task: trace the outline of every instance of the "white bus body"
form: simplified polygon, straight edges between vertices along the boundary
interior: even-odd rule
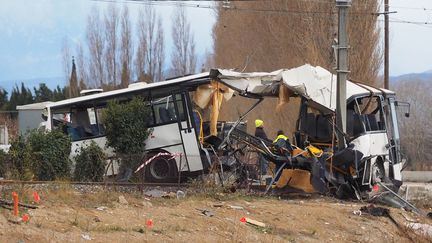
[[[200,172],[208,166],[209,162],[201,157],[201,147],[196,134],[197,125],[194,121],[191,100],[188,94],[191,88],[208,81],[208,72],[175,79],[148,84],[131,85],[127,88],[78,97],[51,103],[46,106],[47,112],[46,130],[50,130],[61,123],[65,124],[64,132],[71,136],[73,142],[70,156],[72,160],[79,152],[81,147],[88,145],[93,140],[102,148],[109,157],[114,156],[113,148],[106,148],[106,139],[101,114],[108,101],[113,100],[126,102],[135,96],[143,97],[151,106],[152,121],[150,127],[152,132],[146,141],[145,151],[149,157],[160,152],[177,153],[182,155],[168,161],[162,157],[151,162],[147,170],[145,180],[156,182],[167,182],[177,180],[178,171],[195,173]],[[118,172],[115,168],[114,174]],[[108,169],[108,173],[113,172]]]

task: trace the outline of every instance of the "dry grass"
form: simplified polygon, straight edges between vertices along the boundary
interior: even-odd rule
[[[318,197],[281,200],[270,197],[256,197],[242,193],[229,193],[217,188],[203,188],[200,194],[196,188],[183,199],[156,198],[146,199],[139,193],[122,193],[103,190],[91,193],[81,193],[64,184],[63,187],[52,188],[41,192],[42,208],[27,211],[31,216],[30,223],[22,225],[11,225],[6,222],[2,225],[2,215],[7,216],[11,211],[3,211],[0,215],[0,234],[8,243],[23,240],[27,242],[47,242],[82,241],[82,234],[88,234],[94,242],[115,242],[127,240],[131,242],[154,241],[164,241],[219,242],[223,241],[238,242],[242,241],[265,242],[320,242],[325,239],[331,239],[335,241],[394,241],[399,242],[408,240],[403,232],[398,232],[397,228],[386,218],[352,216],[352,211],[361,207],[359,203],[339,203],[334,200]],[[265,228],[248,225],[240,222],[241,217],[247,217],[266,223]],[[198,209],[207,209],[214,213],[214,217],[206,217]],[[129,203],[125,206],[117,202],[120,195],[124,196]],[[147,227],[145,221],[151,218],[154,223],[153,227]],[[31,196],[32,189],[21,188],[23,193]],[[411,235],[416,241],[423,242],[421,236]],[[229,205],[241,206],[243,210],[233,209]],[[101,206],[106,206],[105,210],[96,210]],[[213,207],[216,203],[221,207]]]

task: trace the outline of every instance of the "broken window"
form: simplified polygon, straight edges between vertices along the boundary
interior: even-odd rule
[[[75,141],[99,136],[104,135],[104,127],[102,123],[100,123],[102,110],[103,109],[91,107],[79,107],[77,108],[73,108],[69,111],[57,111],[53,115],[53,127],[61,127],[66,134],[70,135],[73,141]]]
[[[380,96],[367,96],[358,98],[349,103],[347,107],[347,133],[352,137],[356,137],[361,134],[367,132],[376,131],[380,131],[385,130],[385,125],[382,107],[382,101]]]

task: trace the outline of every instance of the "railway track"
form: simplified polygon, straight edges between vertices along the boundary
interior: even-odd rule
[[[50,185],[76,185],[99,186],[116,186],[133,187],[137,186],[156,187],[171,187],[182,186],[180,187],[188,186],[188,184],[184,183],[154,183],[146,182],[142,183],[122,182],[79,182],[57,181],[32,181],[12,180],[0,180],[0,185],[37,185],[41,184]]]

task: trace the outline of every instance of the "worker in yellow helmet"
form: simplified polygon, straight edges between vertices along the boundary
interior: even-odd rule
[[[262,120],[258,119],[256,120],[255,121],[255,126],[256,128],[255,133],[255,137],[257,137],[265,141],[269,141],[269,140],[264,130],[264,123]],[[265,175],[267,174],[268,162],[261,153],[260,155],[259,153],[259,159],[261,175]]]
[[[279,130],[277,133],[277,136],[273,142],[274,149],[276,150],[276,153],[287,157],[287,159],[289,159],[293,150],[293,149],[287,136],[285,136],[283,130]],[[277,163],[275,163],[276,167],[275,168],[275,173],[277,172],[282,165],[283,164]],[[275,181],[277,181],[279,178],[281,174],[277,174],[276,177]]]

